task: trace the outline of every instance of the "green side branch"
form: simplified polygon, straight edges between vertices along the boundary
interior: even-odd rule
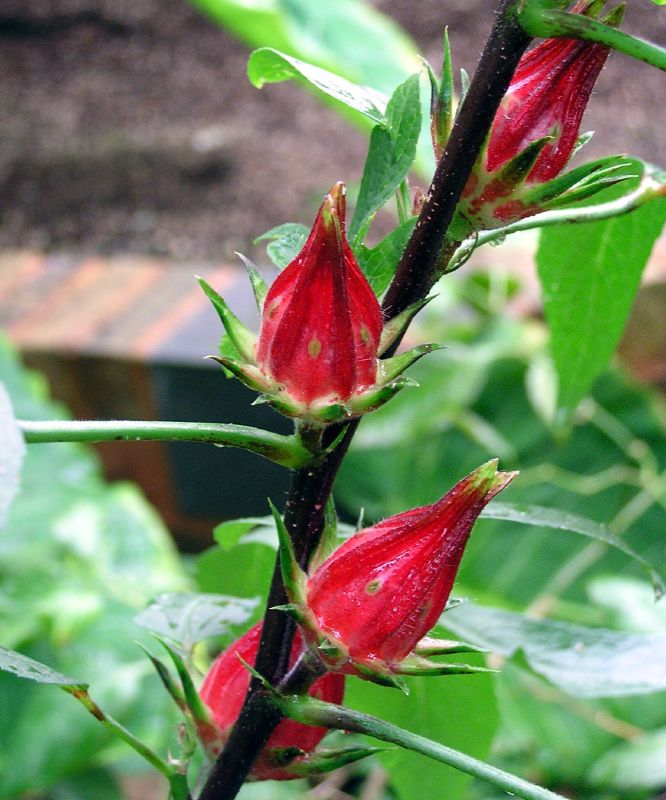
[[[592,18],[557,9],[545,7],[543,0],[528,0],[517,12],[518,21],[524,30],[531,36],[543,38],[574,38],[602,44],[636,59],[666,71],[666,49],[656,44],[628,34]]]
[[[654,200],[666,198],[666,185],[663,172],[646,164],[645,172],[638,186],[632,191],[617,199],[588,206],[579,206],[548,211],[531,216],[498,229],[482,231],[475,238],[467,240],[458,248],[449,262],[444,274],[454,272],[466,263],[473,251],[483,245],[495,242],[502,242],[508,235],[529,230],[567,224],[585,223],[598,221],[627,214]]]
[[[283,435],[251,427],[229,424],[190,422],[116,420],[110,421],[31,421],[20,420],[18,424],[23,433],[26,443],[75,442],[95,443],[113,441],[175,441],[206,442],[219,446],[245,449],[291,469],[297,469],[313,462],[313,454],[304,445],[300,437],[296,435]]]
[[[166,762],[120,723],[101,709],[90,696],[84,686],[78,685],[63,685],[61,688],[80,702],[89,713],[116,736],[123,740],[154,768],[166,777],[169,783],[171,800],[192,800],[188,789],[186,775],[174,764]]]
[[[563,800],[562,796],[529,782],[461,752],[398,727],[388,722],[360,712],[306,697],[292,696],[281,698],[278,702],[284,714],[294,720],[307,725],[320,726],[365,734],[419,753],[493,785],[524,800]]]

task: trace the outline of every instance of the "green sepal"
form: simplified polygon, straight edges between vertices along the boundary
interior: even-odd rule
[[[415,647],[414,652],[419,656],[432,656],[458,653],[471,652],[487,653],[489,651],[466,642],[451,640],[437,639],[429,637],[425,637]]]
[[[338,520],[334,502],[332,496],[329,497],[325,507],[323,530],[317,546],[308,564],[308,569],[311,575],[321,565],[336,548],[338,543],[337,538],[337,526]]]
[[[380,360],[378,368],[378,384],[383,385],[390,384],[408,368],[422,357],[432,352],[445,348],[441,345],[433,343],[429,344],[420,345],[410,350],[388,359]]]
[[[431,93],[430,113],[431,121],[431,136],[436,159],[441,158],[449,138],[453,117],[453,101],[454,95],[453,76],[450,45],[448,35],[448,28],[445,28],[443,47],[443,61],[441,82],[438,80],[430,66],[426,61],[426,67],[430,83]]]
[[[394,667],[396,674],[411,676],[435,676],[465,674],[484,673],[498,671],[483,667],[458,663],[441,663],[435,662],[412,653],[400,662],[398,666]]]
[[[265,298],[268,292],[268,285],[261,275],[253,262],[240,252],[236,252],[246,269],[253,291],[258,310],[262,311]]]
[[[528,145],[520,152],[506,163],[493,178],[492,185],[499,184],[506,187],[506,191],[503,196],[508,195],[513,189],[524,181],[531,171],[546,145],[553,141],[553,136],[544,136],[532,142]]]
[[[260,370],[255,366],[222,356],[210,355],[206,357],[217,362],[250,389],[269,396],[269,402],[273,403],[273,396],[270,394],[275,385],[266,378]]]
[[[175,682],[170,671],[162,661],[150,653],[150,651],[142,644],[137,642],[138,645],[153,665],[163,685],[178,707],[183,712],[187,712],[187,705],[184,693],[180,686]]]
[[[606,16],[601,19],[601,22],[613,28],[619,28],[623,20],[626,10],[626,2],[622,2],[608,13]]]
[[[320,406],[314,405],[309,408],[308,416],[314,421],[325,425],[341,421],[345,419],[350,419],[354,414],[350,403],[322,403]]]
[[[579,136],[573,149],[571,155],[571,159],[582,150],[591,140],[594,135],[594,131],[587,131]]]
[[[411,305],[384,325],[380,338],[378,349],[380,355],[386,351],[405,330],[419,311],[434,299],[434,294]]]
[[[409,689],[405,681],[397,674],[386,672],[379,672],[372,669],[361,664],[355,663],[354,668],[359,675],[364,679],[382,686],[398,689],[405,695],[409,695]]]
[[[353,415],[359,415],[376,409],[385,404],[404,388],[409,387],[416,387],[420,384],[410,378],[403,376],[396,378],[393,382],[378,387],[374,386],[362,393],[352,398],[349,404]]]
[[[284,586],[288,597],[293,605],[305,607],[307,576],[296,560],[292,542],[281,515],[271,500],[269,499],[269,505],[275,521],[279,544],[279,551],[280,563]]]
[[[588,199],[602,190],[615,185],[636,176],[625,175],[621,175],[616,177],[607,177],[591,183],[583,185],[579,188],[575,188],[556,198],[548,202],[541,205],[540,211],[547,211],[561,208],[567,206],[571,203]]]
[[[339,660],[345,657],[341,650],[328,639],[325,637],[317,644],[317,649],[327,661]]]
[[[254,333],[247,328],[229,308],[221,296],[201,277],[197,276],[199,284],[212,303],[222,322],[226,332],[236,349],[244,360],[251,364],[255,364],[255,351],[256,337]]]
[[[287,614],[293,618],[299,625],[306,625],[307,618],[303,610],[303,607],[294,603],[288,603],[274,606],[271,606],[270,610],[275,611],[279,611]]]
[[[261,683],[262,686],[272,694],[276,694],[276,690],[264,676],[259,672],[237,652],[235,654],[237,659],[250,674],[254,678]]]
[[[543,184],[531,186],[525,190],[521,197],[524,202],[529,205],[535,204],[540,206],[549,201],[578,186],[615,172],[619,169],[631,166],[631,162],[618,162],[617,159],[621,156],[613,155],[580,166]]]
[[[210,726],[213,722],[212,715],[207,707],[202,701],[182,658],[177,652],[160,637],[156,637],[171,659],[181,682],[186,705],[195,723],[203,723]]]
[[[303,755],[299,760],[289,766],[289,773],[302,777],[326,773],[378,753],[394,749],[390,747],[364,746],[332,749],[324,749]],[[298,748],[283,748],[287,750]],[[272,751],[269,757],[273,758]]]
[[[277,768],[289,766],[295,759],[306,755],[307,752],[295,746],[287,746],[285,747],[267,748],[264,752],[263,756],[272,766]],[[289,772],[296,774],[295,770],[290,769]]]

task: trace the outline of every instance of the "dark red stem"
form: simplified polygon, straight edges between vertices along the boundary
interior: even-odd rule
[[[383,304],[385,316],[388,320],[427,295],[435,280],[438,257],[462,192],[517,65],[530,40],[518,24],[512,11],[517,0],[500,0],[495,11],[495,22],[465,99],[459,110],[444,154],[438,165],[426,201]],[[281,717],[261,683],[254,679],[238,720],[223,751],[212,768],[198,800],[234,800],[252,766]],[[358,424],[356,420],[348,425],[343,442],[319,465],[294,472],[285,510],[285,524],[292,536],[295,553],[301,565],[305,568],[321,534],[324,510],[339,468]],[[270,589],[261,641],[255,667],[275,687],[287,674],[294,624],[284,613],[271,611],[271,607],[287,602],[279,568],[276,564]],[[339,433],[338,426],[332,426],[328,434],[333,437]]]

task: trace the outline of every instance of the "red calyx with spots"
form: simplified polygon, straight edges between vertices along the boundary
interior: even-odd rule
[[[577,145],[581,120],[597,79],[610,52],[606,46],[585,41],[558,38],[546,40],[523,56],[495,117],[485,148],[466,187],[460,209],[474,229],[493,229],[553,207],[552,201],[567,192],[566,202],[588,196],[608,183],[608,171],[593,175],[597,179],[604,175],[604,181],[590,180],[593,171],[570,174],[585,181],[554,181],[563,171]],[[570,11],[596,18],[606,0],[581,0]],[[625,8],[619,6],[603,20],[608,24],[619,25]],[[602,170],[607,165],[602,161],[593,165]],[[552,191],[540,187],[552,181]],[[573,196],[571,189],[586,189]]]
[[[305,606],[302,623],[329,668],[369,677],[382,674],[418,672],[402,668],[420,641],[437,622],[445,607],[472,527],[483,507],[513,479],[515,473],[497,471],[497,461],[491,461],[472,472],[436,503],[404,512],[357,533],[334,552],[310,577],[305,588]]]
[[[306,243],[300,253],[283,271],[272,284],[264,302],[261,328],[256,350],[256,363],[264,374],[277,383],[295,404],[305,408],[333,402],[343,404],[375,383],[377,378],[377,356],[382,326],[381,310],[375,295],[358,265],[345,236],[345,187],[337,182],[325,198]]]
[[[252,628],[216,658],[206,677],[200,691],[200,696],[212,713],[214,722],[219,729],[218,741],[210,749],[213,756],[221,750],[240,712],[251,678],[249,671],[240,660],[239,656],[250,665],[254,665],[259,645],[262,622]],[[298,767],[299,763],[316,748],[327,732],[326,728],[312,727],[284,719],[276,728],[251,772],[251,778],[255,780],[283,780],[301,777]],[[332,703],[342,703],[344,691],[344,676],[328,673],[315,681],[309,691],[310,696]],[[292,647],[291,666],[305,648],[301,634],[297,631]]]

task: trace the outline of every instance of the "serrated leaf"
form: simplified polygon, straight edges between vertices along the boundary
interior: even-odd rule
[[[359,263],[376,295],[381,296],[388,287],[416,223],[416,217],[408,220],[394,230],[373,248],[368,248],[361,246],[359,256]]]
[[[0,383],[0,529],[4,526],[11,503],[18,490],[21,467],[25,456],[25,445],[24,440],[13,413],[12,405],[4,384]]]
[[[213,594],[193,593],[164,593],[157,596],[153,602],[136,616],[135,622],[154,633],[177,643],[188,653],[198,641],[227,634],[232,626],[244,624],[250,619],[259,599],[252,599]]]
[[[272,262],[280,269],[286,267],[299,253],[306,241],[310,232],[307,226],[297,223],[286,223],[273,228],[255,239],[254,244],[264,241],[269,241],[266,250]]]
[[[438,623],[462,638],[508,658],[520,653],[532,669],[566,692],[582,697],[612,697],[644,694],[666,690],[666,635],[629,633],[601,628],[591,628],[559,621],[531,619],[521,614],[485,607],[470,602],[443,614]]]
[[[657,199],[631,213],[601,221],[559,226],[542,230],[536,257],[546,316],[551,332],[551,350],[558,377],[559,391],[558,403],[562,420],[566,421],[607,365],[624,329],[642,273],[653,246],[666,221],[666,199]],[[612,189],[603,194],[604,200],[626,193],[630,182],[625,181],[620,188]],[[636,161],[637,171],[642,172],[642,165]]]
[[[386,109],[386,126],[378,125],[372,131],[369,148],[353,218],[349,230],[349,239],[354,239],[367,220],[388,201],[408,173],[414,161],[421,125],[421,114],[419,74],[414,74],[398,86],[391,98]]]
[[[62,674],[35,660],[15,651],[0,646],[0,670],[11,673],[21,678],[41,683],[84,689],[88,686],[85,682]]]
[[[387,99],[383,93],[366,86],[361,86],[322,68],[293,57],[272,48],[265,47],[255,50],[250,56],[247,69],[249,79],[254,86],[260,88],[265,84],[285,81],[297,78],[302,78],[316,88],[347,106],[361,113],[376,123],[384,124]]]
[[[601,542],[619,550],[639,563],[649,575],[657,598],[664,594],[665,587],[663,578],[646,560],[604,525],[576,514],[557,509],[534,505],[518,505],[506,503],[492,502],[482,511],[480,517],[502,520],[544,528],[573,532]]]

